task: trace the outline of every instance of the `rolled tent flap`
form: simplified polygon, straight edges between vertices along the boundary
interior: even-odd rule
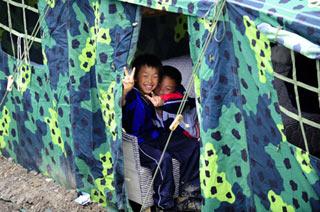
[[[284,30],[280,28],[274,27],[267,23],[261,23],[257,25],[258,30],[267,36],[268,39],[272,41],[280,44],[288,48],[298,52],[309,58],[314,59],[320,59],[320,46],[311,42],[307,39],[300,36],[294,33]]]

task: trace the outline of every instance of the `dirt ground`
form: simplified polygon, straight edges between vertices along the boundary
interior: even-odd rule
[[[41,211],[49,212],[60,211],[93,211],[98,212],[106,210],[97,204],[91,204],[86,206],[82,206],[73,201],[77,198],[77,192],[74,190],[67,190],[57,184],[52,180],[33,171],[29,172],[19,165],[12,163],[7,159],[0,156],[0,211],[5,212],[20,211],[18,212]]]

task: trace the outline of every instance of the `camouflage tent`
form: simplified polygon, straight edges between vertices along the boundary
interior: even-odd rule
[[[202,143],[200,163],[201,187],[204,200],[203,211],[223,210],[264,211],[298,211],[320,210],[320,160],[287,142],[284,134],[277,94],[272,85],[274,77],[271,56],[270,41],[276,42],[313,59],[320,59],[320,12],[319,1],[269,0],[184,1],[114,0],[39,0],[38,5],[41,30],[42,64],[32,63],[21,54],[27,45],[16,45],[15,57],[0,49],[0,153],[6,157],[11,157],[26,168],[36,170],[52,177],[60,183],[90,193],[93,200],[111,208],[129,210],[124,183],[121,126],[121,112],[120,101],[122,90],[121,82],[123,67],[130,62],[136,51],[141,19],[140,6],[182,14],[186,17],[189,36],[190,53],[195,69],[194,76]],[[6,90],[9,75],[14,76],[15,82],[12,91]],[[8,1],[1,1],[1,11],[7,11]],[[176,32],[183,33],[182,25],[178,23]],[[30,38],[21,32],[21,37],[29,42]]]

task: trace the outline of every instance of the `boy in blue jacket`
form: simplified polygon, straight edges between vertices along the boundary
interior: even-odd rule
[[[168,137],[168,133],[162,127],[157,127],[154,123],[157,119],[154,105],[148,100],[156,88],[160,80],[160,73],[162,65],[159,59],[152,55],[141,55],[134,60],[132,65],[133,70],[130,75],[127,70],[123,82],[123,95],[122,99],[123,111],[123,126],[127,133],[135,135],[138,139],[141,165],[151,169],[152,173],[155,172]],[[171,210],[176,206],[173,199],[174,189],[174,183],[172,169],[172,158],[176,158],[180,163],[180,170],[181,182],[193,183],[199,181],[199,152],[200,150],[199,143],[195,140],[191,143],[188,138],[182,138],[174,133],[165,152],[159,171],[155,178],[154,185],[154,203],[160,208],[164,210]],[[159,103],[162,101],[158,98],[154,98],[154,103]]]

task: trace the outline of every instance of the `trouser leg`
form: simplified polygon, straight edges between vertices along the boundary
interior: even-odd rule
[[[157,206],[163,209],[172,208],[174,205],[173,195],[174,193],[174,182],[172,168],[172,158],[169,153],[165,153],[159,169],[154,181],[153,190],[154,188],[154,197],[153,195],[154,202]],[[139,144],[140,157],[141,165],[150,169],[151,169],[152,173],[154,174],[160,159],[162,152],[161,150],[157,149],[156,141],[150,142],[144,142],[141,144]]]
[[[181,184],[188,183],[188,184],[192,184],[196,186],[199,186],[199,169],[200,147],[200,143],[195,139],[188,138],[174,134],[173,134],[172,138],[171,138],[168,146],[167,151],[171,156],[177,159],[180,163],[180,178]]]

